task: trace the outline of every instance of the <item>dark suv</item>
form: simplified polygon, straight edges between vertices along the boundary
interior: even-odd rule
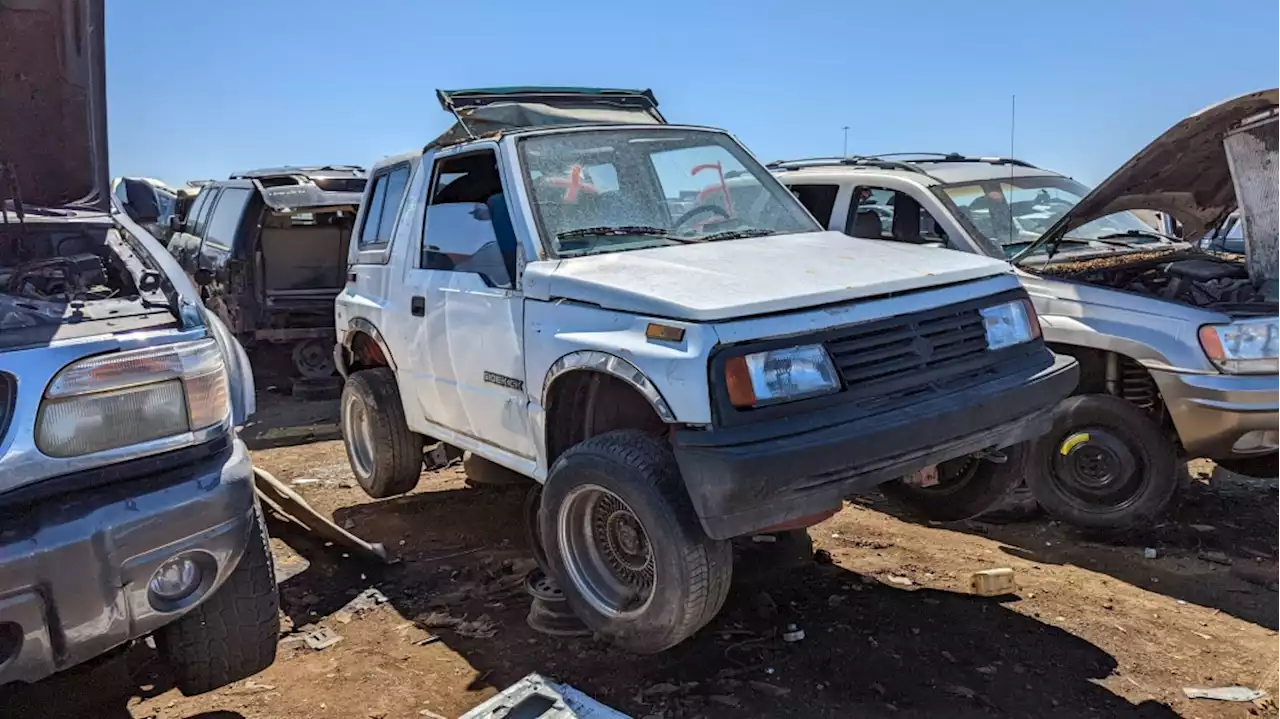
[[[229,179],[206,183],[183,219],[174,221],[169,249],[200,288],[205,304],[224,321],[253,357],[255,368],[261,370],[284,369],[296,377],[312,379],[331,377],[334,371],[331,348],[334,342],[333,301],[345,283],[346,256],[352,224],[365,186],[365,170],[351,165],[272,168],[234,174]]]

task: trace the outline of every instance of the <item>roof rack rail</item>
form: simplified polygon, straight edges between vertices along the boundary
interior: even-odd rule
[[[780,169],[798,169],[806,167],[836,166],[855,167],[871,167],[881,169],[890,169],[908,171],[928,175],[923,169],[907,163],[875,156],[834,156],[832,157],[813,157],[774,161],[766,164],[766,168],[771,170]]]
[[[902,162],[945,163],[955,162],[982,163],[997,165],[1010,165],[1038,169],[1030,163],[1015,158],[995,156],[967,156],[960,153],[906,152],[896,152],[871,155],[865,156],[880,159],[898,158]]]

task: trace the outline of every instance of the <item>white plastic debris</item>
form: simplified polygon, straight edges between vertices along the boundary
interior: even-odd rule
[[[531,719],[629,719],[627,716],[597,701],[571,686],[551,681],[535,673],[531,673],[493,697],[462,715],[459,719],[497,719],[501,717],[519,717]]]
[[[1267,697],[1266,692],[1241,686],[1227,686],[1214,688],[1184,687],[1183,692],[1190,699],[1207,699],[1234,702],[1249,702]]]
[[[1157,549],[1149,547],[1143,550],[1143,554],[1145,559],[1153,559],[1157,558],[1158,554]]]
[[[799,642],[805,638],[805,634],[804,630],[799,628],[794,624],[788,624],[783,632],[781,636],[784,642]]]

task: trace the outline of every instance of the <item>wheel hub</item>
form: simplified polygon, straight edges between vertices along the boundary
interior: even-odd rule
[[[607,615],[618,616],[637,611],[647,603],[652,594],[656,569],[655,558],[645,529],[631,508],[617,494],[596,485],[585,485],[574,490],[563,502],[557,518],[557,527],[567,578],[597,610]]]
[[[300,376],[307,378],[322,378],[331,376],[335,370],[331,350],[318,341],[314,340],[308,340],[295,345],[292,350],[292,359],[295,369]]]
[[[1105,503],[1123,502],[1131,494],[1140,478],[1140,462],[1138,456],[1123,439],[1105,428],[1089,427],[1068,434],[1058,445],[1053,460],[1054,472],[1063,489],[1075,496]]]

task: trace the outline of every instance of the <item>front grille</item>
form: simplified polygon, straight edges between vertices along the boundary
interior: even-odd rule
[[[3,444],[13,410],[15,399],[14,381],[10,375],[0,373],[0,444]]]
[[[947,307],[856,327],[827,340],[825,344],[844,381],[848,400],[864,406],[881,408],[907,401],[920,401],[982,381],[994,372],[998,353],[988,352],[983,321],[978,307],[961,308]]]

